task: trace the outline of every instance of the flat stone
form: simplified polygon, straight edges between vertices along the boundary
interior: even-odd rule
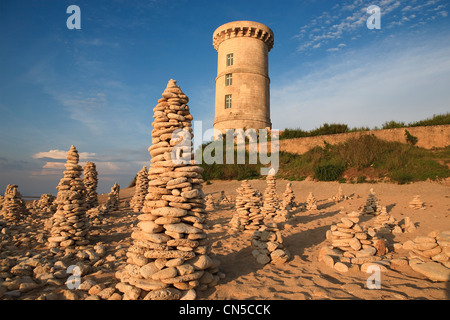
[[[333,268],[339,272],[345,273],[343,272],[348,272],[349,269],[347,265],[341,262],[338,262],[334,264]]]
[[[428,278],[433,281],[450,281],[450,269],[437,262],[424,262],[426,263],[422,263],[412,264],[411,267],[414,271],[418,272],[424,275]]]

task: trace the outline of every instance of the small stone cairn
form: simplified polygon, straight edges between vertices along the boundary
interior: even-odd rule
[[[215,205],[214,201],[213,196],[212,194],[209,194],[205,196],[205,210],[207,211],[211,211],[215,209]]]
[[[9,184],[6,188],[5,193],[3,200],[3,204],[2,208],[0,212],[4,219],[11,222],[19,220],[25,217],[28,211],[22,198],[22,196],[18,190],[18,186]]]
[[[263,224],[264,216],[261,212],[261,198],[258,194],[256,190],[251,186],[247,180],[243,180],[240,187],[237,189],[237,193],[235,206],[236,208],[236,212],[229,224],[232,230],[253,232],[259,229],[259,227]]]
[[[140,212],[144,204],[145,198],[148,192],[148,174],[147,167],[143,165],[143,168],[137,173],[135,191],[132,199],[131,200],[130,205],[133,209],[134,212]]]
[[[380,213],[381,211],[381,207],[375,194],[373,188],[371,188],[367,200],[366,198],[366,203],[361,209],[361,210],[363,214],[372,214],[376,215]]]
[[[291,210],[295,209],[297,206],[295,202],[295,196],[292,188],[292,184],[291,183],[287,183],[286,188],[283,194],[283,198],[282,205],[283,208],[290,211]]]
[[[42,213],[47,214],[49,213],[54,214],[57,208],[57,206],[55,203],[56,197],[51,194],[42,194],[39,200],[34,201],[33,206],[34,211],[37,213]]]
[[[421,201],[420,196],[421,195],[416,195],[412,198],[414,199],[409,203],[409,207],[413,209],[426,209],[424,202]]]
[[[86,215],[87,205],[85,201],[85,188],[81,176],[83,171],[82,167],[78,165],[79,157],[78,152],[73,144],[67,154],[66,172],[64,170],[64,176],[60,181],[57,187],[58,193],[55,202],[57,205],[57,209],[51,220],[51,225],[50,236],[48,239],[48,245],[50,248],[57,247],[71,247],[89,244],[87,237],[89,224],[88,219]]]
[[[313,193],[311,192],[310,192],[306,200],[306,210],[317,210],[317,201]]]
[[[93,208],[98,206],[98,196],[97,192],[98,180],[98,175],[95,163],[87,161],[83,169],[84,173],[83,183],[84,183],[86,191],[86,203],[89,209]]]
[[[196,291],[212,287],[224,276],[219,270],[220,261],[211,256],[207,238],[205,231],[207,219],[202,188],[202,168],[191,163],[192,155],[190,146],[184,143],[191,140],[184,133],[190,134],[192,117],[187,106],[188,99],[174,80],[170,80],[157,105],[154,109],[154,116],[152,136],[152,146],[148,149],[152,157],[149,172],[149,187],[136,229],[130,234],[133,241],[127,252],[127,264],[124,269],[117,271],[115,276],[122,281],[115,287],[124,294],[122,299],[166,300],[195,299]],[[182,134],[181,140],[178,134]]]
[[[340,222],[331,226],[330,230],[327,231],[326,238],[331,242],[331,246],[326,246],[321,249],[319,253],[319,261],[323,261],[327,265],[335,269],[340,272],[347,272],[350,265],[361,265],[382,260],[387,251],[385,240],[379,238],[373,234],[372,236],[367,232],[358,224],[359,218],[352,216],[341,218]]]
[[[350,199],[349,198],[349,197],[344,194],[341,186],[339,186],[337,194],[332,196],[330,199],[331,200],[337,202],[339,202]]]
[[[254,249],[252,253],[258,263],[263,264],[263,265],[269,263],[276,264],[281,264],[287,262],[291,257],[289,252],[283,245],[283,239],[280,231],[275,223],[268,223],[261,226],[259,230],[254,232],[251,239],[251,244]]]
[[[119,194],[120,190],[120,185],[117,183],[115,183],[111,189],[110,194],[109,192],[108,196],[105,206],[106,204],[106,209],[108,212],[111,211],[115,211],[119,210],[120,200]]]
[[[231,197],[225,195],[225,191],[223,190],[222,190],[219,197],[218,202],[219,206],[226,206],[233,205],[233,201],[232,201]]]

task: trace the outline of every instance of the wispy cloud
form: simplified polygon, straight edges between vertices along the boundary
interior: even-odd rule
[[[445,17],[449,14],[445,10],[448,5],[441,0],[420,1],[416,0],[409,1],[391,0],[370,1],[364,0],[353,0],[334,5],[329,11],[322,12],[319,16],[315,17],[307,24],[301,27],[298,33],[293,37],[301,43],[296,49],[300,52],[305,52],[314,51],[320,48],[332,52],[339,51],[340,48],[336,46],[336,42],[348,37],[351,41],[362,37],[357,34],[366,28],[366,22],[370,15],[367,12],[367,8],[371,5],[376,5],[380,7],[381,13],[382,28],[390,29],[401,26],[406,25],[410,28],[421,26],[432,20]]]
[[[66,159],[67,153],[68,151],[56,149],[55,149],[47,151],[41,152],[36,153],[32,155],[32,158],[37,159],[46,159],[44,158],[60,160],[65,159]],[[88,159],[96,156],[96,153],[82,152],[80,153],[79,154],[80,160],[88,160]]]

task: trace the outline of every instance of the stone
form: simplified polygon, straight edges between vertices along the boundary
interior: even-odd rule
[[[333,267],[333,268],[339,272],[343,272],[342,273],[348,272],[349,269],[347,265],[341,262],[336,262]]]
[[[148,193],[148,174],[147,167],[143,166],[141,170],[137,173],[136,178],[136,182],[135,189],[130,205],[133,209],[134,212],[140,212],[144,205],[145,198]]]
[[[422,263],[412,264],[411,267],[414,271],[418,272],[424,275],[428,278],[433,281],[450,281],[450,269],[437,262],[424,262],[426,263]]]

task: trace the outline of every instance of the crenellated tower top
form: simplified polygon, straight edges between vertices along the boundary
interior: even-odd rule
[[[274,36],[273,32],[270,28],[263,24],[257,22],[249,21],[233,21],[225,24],[219,27],[214,31],[213,38],[213,44],[214,48],[218,51],[219,45],[224,41],[231,38],[242,37],[250,37],[259,39],[265,42],[270,52],[274,44]]]

